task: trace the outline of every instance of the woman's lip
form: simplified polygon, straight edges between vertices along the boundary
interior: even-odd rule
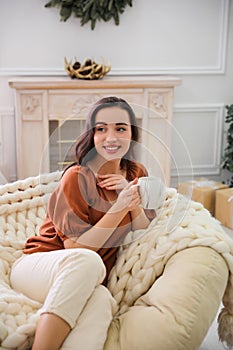
[[[109,153],[113,153],[117,152],[120,148],[120,146],[103,146],[104,149]]]

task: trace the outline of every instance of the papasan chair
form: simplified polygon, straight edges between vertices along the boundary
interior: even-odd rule
[[[218,312],[221,301],[224,306],[218,317],[218,331],[220,340],[229,346],[233,346],[233,291],[232,287],[233,257],[233,241],[225,232],[218,223],[201,204],[187,199],[172,188],[166,188],[163,202],[157,212],[157,216],[146,230],[140,230],[129,233],[119,251],[118,257],[109,277],[108,288],[115,299],[117,305],[113,319],[107,333],[104,350],[198,350]],[[26,238],[39,233],[39,228],[45,216],[48,199],[60,179],[60,171],[29,178],[0,186],[0,326],[0,350],[30,350],[40,312],[41,304],[14,291],[9,284],[9,275],[13,262],[21,256]]]

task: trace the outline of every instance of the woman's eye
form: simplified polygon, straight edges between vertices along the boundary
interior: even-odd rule
[[[97,127],[95,130],[99,132],[104,132],[105,130],[105,128],[103,127]]]
[[[123,127],[120,127],[116,130],[122,132],[127,130]]]

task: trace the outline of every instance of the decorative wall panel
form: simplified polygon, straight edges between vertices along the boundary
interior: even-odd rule
[[[223,143],[223,138],[224,108],[223,104],[193,105],[185,105],[175,106],[174,111],[172,138],[173,163],[172,166],[172,175],[177,176],[210,175],[219,175],[220,173],[221,158]]]

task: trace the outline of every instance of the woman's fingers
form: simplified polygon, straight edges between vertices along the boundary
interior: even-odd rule
[[[120,193],[117,200],[114,205],[114,208],[117,210],[121,210],[126,208],[130,211],[137,207],[140,203],[141,201],[140,197],[136,184],[137,180],[130,182]]]
[[[126,187],[126,190],[128,188],[132,188],[130,187],[137,189],[137,186],[134,186],[137,184],[138,180],[138,178],[133,179],[135,180],[130,181]]]
[[[98,184],[99,187],[109,189],[107,190],[112,190],[123,189],[127,186],[128,182],[122,175],[118,174],[110,174],[106,175],[100,175],[98,176],[101,180]]]
[[[112,179],[108,179],[110,180],[105,180],[98,183],[98,187],[99,186],[103,188],[104,187],[106,188],[112,186],[120,186],[124,184],[125,184],[125,186],[129,183],[126,180],[120,179],[121,180],[117,179],[118,180]]]
[[[131,181],[127,186],[122,192],[124,192],[127,198],[127,202],[129,207],[131,208],[132,206],[139,205],[141,201],[141,199],[138,190],[138,186],[136,186],[137,180],[136,178],[135,180]]]
[[[135,179],[128,183],[124,184],[124,186],[118,196],[117,200],[114,205],[114,208],[116,208],[116,210],[121,210],[125,208],[129,210],[133,210],[134,208],[140,204],[141,200],[139,193],[137,183],[139,178],[135,178]],[[109,177],[99,183],[99,186],[108,189],[119,189],[119,187],[117,188],[120,182],[119,179],[122,180],[122,178],[126,181],[124,177],[120,175],[116,177],[112,176]],[[117,177],[118,182],[114,184],[113,184],[116,179]],[[101,184],[102,182],[102,186],[100,186]]]

